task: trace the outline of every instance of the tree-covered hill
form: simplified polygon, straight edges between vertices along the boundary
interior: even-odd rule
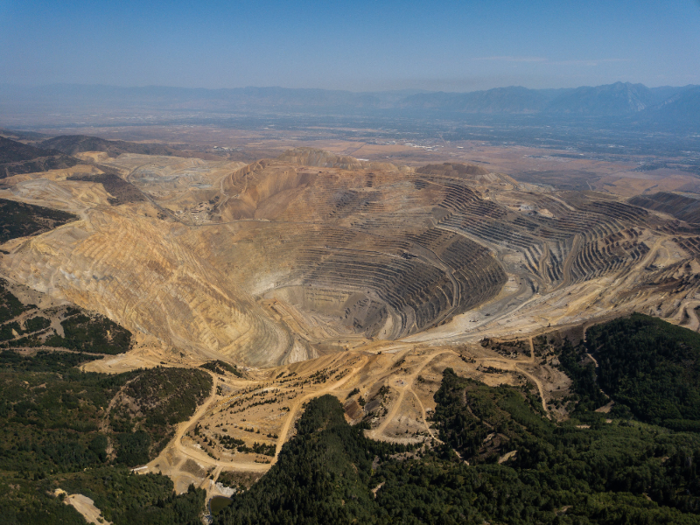
[[[52,169],[62,169],[72,167],[80,162],[76,159],[57,151],[37,148],[33,146],[27,145],[4,137],[0,137],[0,179],[20,174],[46,171]]]
[[[540,404],[527,390],[504,386],[494,388],[456,375],[449,368],[435,397],[437,408],[433,419],[445,444],[432,451],[393,455],[365,438],[360,430],[346,425],[339,402],[328,396],[312,401],[298,424],[298,434],[284,448],[278,464],[247,492],[240,495],[217,518],[217,524],[246,523],[474,523],[545,524],[700,523],[700,433],[676,431],[696,429],[699,382],[700,335],[647,316],[635,315],[589,329],[587,342],[575,347],[566,339],[558,356],[575,383],[573,419],[559,424],[545,417]],[[619,404],[611,415],[592,411],[610,400],[608,395]]]
[[[237,497],[216,519],[217,524],[426,523],[542,523],[571,524],[665,523],[682,524],[700,523],[700,486],[697,475],[697,462],[700,458],[700,435],[668,432],[659,428],[625,422],[604,423],[601,418],[589,428],[578,428],[576,420],[561,425],[548,420],[522,390],[510,387],[492,388],[472,380],[460,378],[448,368],[437,396],[438,408],[434,417],[445,445],[435,450],[396,455],[389,445],[373,443],[344,421],[341,404],[329,395],[310,402],[298,425],[298,434],[284,448],[280,460],[254,487]]]
[[[189,418],[211,391],[212,381],[208,373],[198,370],[173,368],[142,370],[112,376],[81,371],[75,366],[97,357],[85,353],[40,351],[33,356],[23,356],[11,350],[0,351],[0,523],[84,523],[83,518],[47,493],[58,487],[88,495],[100,503],[104,516],[114,523],[198,523],[203,507],[203,494],[199,490],[176,498],[173,493],[173,484],[167,477],[151,475],[141,479],[126,469],[146,462],[153,458],[172,436],[174,425]]]
[[[614,402],[613,415],[628,414],[640,421],[661,425],[672,429],[700,431],[700,334],[642,314],[634,314],[630,317],[617,319],[588,329],[586,342],[575,347],[568,342],[564,343],[560,359],[562,364],[575,381],[575,387],[588,409],[594,409],[607,403],[610,397]]]
[[[0,198],[0,245],[11,239],[38,234],[53,229],[66,223],[77,219],[77,217],[69,213],[38,206]]]
[[[130,331],[100,314],[88,312],[76,306],[62,306],[42,308],[34,304],[25,304],[13,293],[11,284],[0,277],[0,349],[16,349],[49,348],[64,349],[82,353],[114,355],[126,352],[132,348],[132,335]],[[60,325],[60,334],[54,324]]]

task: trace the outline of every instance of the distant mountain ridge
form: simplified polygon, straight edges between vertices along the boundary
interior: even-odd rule
[[[563,93],[548,104],[544,111],[559,113],[570,113],[612,115],[631,113],[642,111],[653,105],[653,98],[652,91],[644,85],[619,82],[611,85],[592,87],[582,87]]]
[[[638,116],[651,122],[667,122],[677,120],[687,123],[700,122],[700,86],[648,88],[642,84],[619,82],[602,86],[553,89],[532,89],[516,86],[469,92],[429,92],[414,90],[375,92],[357,92],[317,89],[294,89],[275,87],[253,87],[226,89],[179,88],[154,86],[129,88],[109,86],[61,85],[34,87],[0,86],[0,112],[32,107],[35,112],[58,108],[62,110],[104,108],[218,112],[225,111],[248,114],[267,114],[284,112],[318,114],[374,114],[378,111],[388,111],[394,114],[433,114],[532,115],[578,117],[609,117]]]
[[[466,93],[425,93],[406,98],[402,102],[403,108],[416,108],[473,113],[514,114],[539,113],[569,115],[615,116],[639,113],[647,110],[664,111],[665,106],[677,100],[681,101],[695,90],[700,90],[699,86],[678,87],[648,88],[642,84],[618,83],[594,87],[583,87],[567,89],[536,90],[519,87],[496,88],[491,90]]]
[[[651,113],[651,118],[668,122],[673,122],[691,124],[697,124],[700,119],[700,86],[693,86],[680,92],[669,98],[659,105],[655,112]]]
[[[445,111],[455,111],[467,113],[533,113],[541,111],[545,107],[551,97],[550,90],[533,90],[517,86],[515,87],[495,88],[490,90],[465,93],[443,93],[445,92],[419,94],[405,99],[401,102],[401,107],[408,109],[427,109]]]

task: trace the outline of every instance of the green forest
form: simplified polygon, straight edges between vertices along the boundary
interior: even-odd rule
[[[67,306],[42,309],[32,304],[25,305],[10,291],[7,281],[0,278],[0,348],[28,348],[47,347],[60,348],[85,353],[114,355],[126,352],[132,348],[132,335],[130,331],[100,314],[88,312],[75,306]],[[59,319],[63,334],[59,335],[51,326],[51,318]],[[23,313],[26,317],[23,322],[19,319]]]
[[[61,211],[19,202],[4,199],[0,199],[0,245],[11,239],[43,233],[78,218],[72,214]]]
[[[244,377],[244,375],[236,366],[219,360],[215,360],[202,364],[201,367],[202,368],[209,370],[215,373],[220,374],[230,373],[237,377]]]
[[[625,405],[638,420],[672,428],[700,430],[700,334],[691,331],[642,314],[634,314],[630,318],[620,319],[589,329],[585,347],[598,361],[597,380],[599,387],[618,404]]]
[[[556,424],[544,415],[540,401],[524,389],[504,386],[493,388],[446,370],[436,397],[437,407],[433,420],[443,444],[434,449],[407,450],[366,440],[361,425],[352,428],[344,421],[341,403],[329,395],[310,402],[297,427],[297,434],[283,449],[278,463],[251,489],[237,496],[214,518],[217,524],[427,523],[592,524],[700,524],[700,435],[692,431],[694,396],[699,386],[697,371],[700,335],[647,316],[636,315],[591,328],[587,342],[574,347],[567,339],[559,350],[562,367],[573,379],[576,402],[571,420]],[[593,411],[613,399],[616,403],[613,416]],[[595,368],[589,353],[600,363]]]
[[[448,368],[437,396],[439,408],[434,419],[446,444],[433,451],[407,451],[365,439],[360,428],[347,425],[339,401],[330,395],[311,401],[298,425],[298,434],[284,448],[278,463],[252,489],[237,496],[215,519],[218,524],[294,523],[299,524],[347,523],[543,523],[570,524],[666,523],[671,524],[700,523],[700,492],[696,465],[700,458],[700,435],[677,433],[639,423],[626,422],[599,423],[586,429],[576,428],[576,420],[560,426],[543,417],[522,391],[511,387],[491,388],[472,380],[460,378]],[[512,450],[518,450],[511,460],[499,465],[497,460]]]
[[[296,434],[283,448],[277,463],[263,477],[233,497],[230,504],[213,517],[215,524],[317,524],[336,523],[459,524],[700,524],[700,433],[696,432],[700,337],[695,333],[640,314],[592,327],[585,342],[575,345],[565,339],[556,350],[561,366],[573,380],[571,418],[563,423],[550,420],[530,388],[492,387],[446,370],[435,398],[437,405],[432,421],[442,443],[433,448],[402,446],[368,440],[363,433],[368,424],[347,425],[340,400],[328,395],[310,401],[296,424]],[[50,494],[57,488],[91,497],[106,519],[117,524],[201,523],[205,493],[194,489],[175,497],[171,480],[159,475],[135,476],[127,468],[144,462],[167,442],[172,425],[188,417],[211,390],[211,377],[204,371],[160,368],[111,376],[81,372],[76,366],[97,356],[89,353],[39,352],[31,358],[3,350],[0,363],[0,523],[84,523],[82,516]],[[107,418],[103,408],[118,394],[143,403],[145,417],[136,418],[119,403]],[[609,415],[594,411],[612,400],[614,404]],[[215,363],[204,367],[216,371],[224,367]],[[107,455],[108,443],[116,449]]]
[[[174,496],[172,481],[162,475],[136,476],[127,469],[151,460],[171,437],[174,425],[189,418],[212,389],[210,374],[197,370],[170,368],[159,368],[112,375],[81,372],[76,366],[98,357],[90,354],[40,351],[28,358],[11,350],[0,351],[0,524],[85,523],[81,515],[49,494],[59,487],[69,492],[79,492],[93,498],[107,519],[115,523],[198,523],[204,504],[204,492],[194,490],[182,496]],[[138,405],[145,417],[138,419],[118,402],[111,413],[107,415],[106,408],[118,392]]]

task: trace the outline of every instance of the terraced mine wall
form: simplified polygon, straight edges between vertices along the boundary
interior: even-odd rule
[[[449,208],[432,208],[446,198],[442,190],[421,191],[398,170],[391,173],[365,169],[345,172],[336,168],[314,172],[307,167],[298,168],[277,162],[262,161],[238,171],[228,182],[231,194],[241,188],[235,198],[221,203],[218,212],[222,217],[268,219],[275,224],[259,223],[247,233],[237,232],[246,242],[231,244],[228,251],[223,234],[212,234],[212,245],[222,261],[234,259],[245,267],[239,275],[256,272],[251,293],[285,301],[332,325],[338,333],[353,333],[372,338],[394,339],[424,330],[478,305],[498,294],[506,279],[505,272],[489,249],[468,238],[429,226],[437,217],[444,216]],[[275,275],[274,281],[260,288],[261,274]],[[247,252],[245,258],[235,254],[242,249]],[[263,255],[258,246],[265,246]],[[327,164],[315,158],[317,164]]]
[[[551,322],[581,322],[589,305],[608,311],[622,301],[625,309],[657,307],[657,315],[693,319],[698,231],[696,225],[596,192],[559,192],[470,165],[442,164],[413,169],[362,162],[313,150],[296,150],[276,159],[265,159],[243,167],[163,157],[125,155],[107,161],[102,174],[77,172],[55,180],[38,173],[2,194],[76,210],[81,219],[21,243],[7,245],[1,268],[13,281],[100,313],[134,331],[158,338],[165,345],[209,359],[225,358],[245,365],[266,366],[308,359],[380,339],[458,337],[505,326],[504,318],[529,303],[524,328]],[[653,295],[660,290],[684,295],[677,300],[670,296],[652,305]],[[568,311],[568,291],[579,295]]]
[[[565,192],[558,194],[530,185],[523,185],[506,176],[490,173],[481,167],[449,164],[431,165],[411,172],[365,165],[336,164],[316,153],[300,153],[257,162],[233,173],[223,182],[227,195],[216,203],[211,216],[223,225],[213,224],[197,233],[196,242],[204,240],[212,263],[253,296],[274,302],[272,308],[290,320],[312,344],[353,335],[367,338],[398,339],[430,329],[498,298],[509,275],[514,275],[535,293],[626,273],[650,253],[649,231],[662,231],[669,223],[641,208],[598,193]],[[289,159],[309,157],[319,167],[289,163]]]

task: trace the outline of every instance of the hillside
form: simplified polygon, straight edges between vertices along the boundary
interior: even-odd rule
[[[700,430],[700,336],[696,333],[641,314],[635,314],[628,318],[623,318],[593,327],[588,332],[586,347],[598,364],[596,368],[597,382],[605,393],[617,403],[617,410],[623,412],[627,410],[639,420],[672,428]]]
[[[17,141],[27,140],[28,141],[34,141],[45,140],[48,136],[44,134],[35,132],[18,130],[4,129],[0,128],[0,136],[9,139]]]
[[[691,194],[686,195],[663,192],[659,192],[654,194],[636,196],[629,200],[631,204],[652,210],[662,212],[689,223],[696,224],[700,224],[700,199]]]
[[[101,358],[122,356],[135,346],[134,334],[105,317],[0,278],[0,474],[0,522],[80,524],[86,522],[75,508],[64,504],[73,499],[60,491],[78,492],[96,502],[103,517],[115,524],[129,524],[145,519],[150,523],[198,524],[205,494],[193,488],[183,496],[173,495],[174,482],[164,476],[152,475],[135,478],[128,468],[147,462],[158,454],[171,438],[176,425],[191,416],[199,404],[211,393],[212,381],[210,374],[195,369],[157,368],[113,375],[87,373],[78,368]],[[13,227],[3,229],[9,238],[38,233],[35,228],[49,229],[73,216],[41,207],[5,201],[23,211],[22,220],[10,213],[0,215],[0,220]]]
[[[62,169],[77,165],[79,161],[58,151],[42,149],[20,143],[0,136],[0,179],[19,174],[47,171],[53,169]]]
[[[28,236],[51,230],[56,227],[76,219],[75,215],[60,211],[4,199],[0,199],[0,245],[13,238]]]
[[[189,417],[211,388],[211,377],[202,371],[173,369],[153,370],[111,376],[79,372],[74,366],[94,358],[85,354],[42,351],[24,358],[11,351],[1,351],[0,356],[0,416],[2,443],[0,447],[0,494],[0,514],[7,523],[85,523],[80,514],[52,494],[58,489],[81,493],[93,499],[106,519],[116,524],[140,523],[146,516],[149,523],[197,523],[204,501],[204,492],[193,490],[180,497],[173,495],[173,482],[162,475],[136,477],[126,469],[148,461],[170,437],[173,425]]]
[[[571,423],[558,425],[544,418],[523,393],[510,387],[492,388],[457,376],[448,368],[436,397],[438,404],[435,420],[445,444],[433,452],[401,453],[403,448],[365,439],[360,428],[347,426],[338,401],[328,395],[311,401],[297,425],[297,435],[284,447],[277,464],[251,489],[236,497],[215,519],[216,524],[286,523],[289,515],[294,515],[297,523],[460,523],[464,522],[608,524],[630,522],[689,524],[698,522],[697,507],[700,495],[692,469],[675,467],[700,451],[700,440],[697,435],[660,435],[652,428],[616,423],[581,429]],[[482,460],[476,463],[470,443],[486,451]],[[667,464],[660,460],[661,450],[673,451]],[[684,495],[668,495],[664,489],[670,484]],[[648,477],[637,474],[641,469],[654,473]],[[463,452],[460,460],[454,450]]]
[[[689,87],[661,102],[654,111],[648,113],[645,117],[654,122],[662,123],[670,127],[679,125],[692,128],[697,122],[698,116],[700,113],[700,86],[689,86]]]
[[[643,85],[617,82],[611,85],[592,87],[582,87],[567,91],[556,97],[548,103],[544,110],[551,113],[608,116],[617,116],[641,112],[653,105],[654,98],[650,89]]]
[[[131,153],[149,155],[161,155],[165,156],[176,155],[181,152],[160,144],[154,143],[137,143],[118,140],[107,140],[97,137],[81,135],[61,135],[38,143],[37,146],[42,149],[59,151],[68,155],[74,155],[78,153],[99,151],[105,152],[111,157],[116,157],[123,153]]]

